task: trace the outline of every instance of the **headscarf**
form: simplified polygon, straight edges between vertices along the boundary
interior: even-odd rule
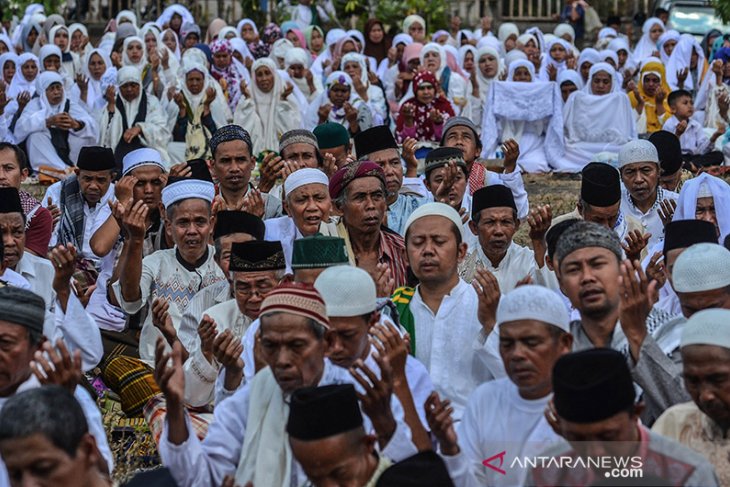
[[[424,44],[414,42],[406,46],[404,49],[403,55],[401,59],[401,63],[399,68],[400,72],[405,72],[408,68],[408,62],[413,59],[418,58],[420,59],[420,54],[424,47]],[[404,85],[404,89],[406,88]]]
[[[647,57],[653,56],[653,52],[657,50],[657,44],[650,39],[650,32],[653,27],[657,25],[661,26],[663,31],[665,30],[663,22],[659,18],[651,17],[645,21],[642,27],[642,35],[634,50],[634,62],[639,63]]]
[[[294,48],[294,46],[292,42],[285,38],[282,38],[275,41],[271,48],[271,51],[269,57],[275,60],[278,66],[283,65],[283,61],[285,57],[288,50]]]
[[[501,24],[498,30],[498,39],[503,45],[508,40],[510,36],[515,36],[515,38],[519,37],[519,29],[516,24],[508,22]]]
[[[351,29],[346,32],[346,34],[356,40],[356,48],[359,43],[358,53],[363,51],[365,44],[365,38],[362,32],[356,29]]]
[[[335,71],[330,74],[326,78],[323,92],[318,95],[309,106],[306,116],[307,124],[315,127],[318,123],[318,111],[321,106],[329,104],[332,105],[328,119],[328,121],[341,124],[346,125],[345,111],[343,106],[337,107],[333,105],[329,98],[329,94],[332,88],[337,85],[345,86],[350,88],[350,97],[348,101],[354,108],[358,109],[364,103],[358,96],[353,87],[353,83],[351,78],[345,71]]]
[[[167,32],[171,32],[175,41],[175,47],[174,51],[171,51],[173,55],[177,60],[181,60],[181,50],[179,38],[177,34],[171,28],[167,28],[159,34],[158,39],[158,45],[164,45],[166,46],[164,42],[164,38]]]
[[[261,39],[266,45],[271,46],[279,39],[283,38],[282,32],[279,26],[274,23],[270,23],[265,27],[263,32],[261,36]]]
[[[185,7],[179,4],[174,4],[167,7],[156,21],[157,25],[162,29],[164,25],[169,23],[172,18],[174,14],[178,14],[182,19],[181,26],[188,22],[193,22],[195,20],[189,10]]]
[[[469,44],[465,44],[458,49],[458,64],[461,69],[465,74],[469,75],[466,70],[464,63],[465,63],[467,53],[471,52],[474,60],[474,67],[476,68],[478,63],[477,54],[477,49],[473,46]]]
[[[514,62],[518,60],[528,60],[527,55],[523,52],[517,49],[513,49],[505,55],[504,59],[504,63],[507,68]]]
[[[194,22],[184,22],[181,27],[180,38],[184,44],[188,36],[192,34],[197,34],[198,38],[198,43],[203,41],[202,33],[200,27]]]
[[[311,65],[312,59],[308,52],[304,49],[300,48],[291,48],[286,54],[284,63],[286,69],[293,65],[301,65],[307,68]]]
[[[601,57],[602,62],[607,62],[612,59],[617,68],[618,66],[618,56],[615,51],[609,49],[605,49],[598,52]]]
[[[719,242],[723,242],[727,235],[730,234],[730,188],[727,183],[723,180],[707,173],[703,173],[689,180],[684,183],[680,192],[677,202],[677,207],[673,217],[673,221],[684,220],[694,220],[696,211],[697,199],[699,198],[704,186],[706,191],[710,192],[713,198],[716,216],[720,234]]]
[[[196,63],[191,62],[183,64],[183,76],[181,82],[181,90],[190,108],[191,113],[188,114],[191,118],[205,100],[206,96],[206,90],[210,87],[214,87],[215,81],[213,80],[204,66]],[[228,124],[230,116],[226,103],[219,91],[217,96],[210,105],[210,113],[215,123],[216,127],[221,127]],[[187,75],[194,71],[198,71],[203,75],[204,79],[202,90],[197,94],[192,94],[189,90],[186,83]]]
[[[127,83],[133,82],[141,86],[142,84],[142,74],[140,70],[134,66],[122,66],[117,72],[116,80],[116,85],[120,87]],[[141,88],[139,94],[133,101],[127,101],[120,93],[116,96],[121,100],[127,120],[133,120],[136,118],[141,97],[143,91]]]
[[[147,64],[147,54],[146,45],[144,42],[144,40],[137,36],[131,36],[126,38],[123,42],[122,57],[122,66],[135,66],[142,73],[144,69]],[[127,53],[128,46],[135,42],[140,44],[142,48],[142,57],[137,63],[133,63],[130,59]]]
[[[474,68],[476,71],[476,77],[479,87],[480,99],[485,101],[488,94],[490,84],[495,80],[498,79],[500,72],[504,69],[501,65],[499,54],[497,50],[490,46],[484,46],[477,50],[475,57],[475,64]],[[498,65],[497,71],[494,77],[490,78],[485,77],[481,71],[479,64],[480,59],[486,55],[490,55],[496,58]]]
[[[393,38],[392,45],[396,47],[400,44],[404,44],[404,46],[412,45],[414,41],[410,35],[402,33],[399,33]]]
[[[619,70],[625,71],[627,69],[633,71],[635,68],[632,57],[633,57],[628,43],[623,37],[618,37],[612,40],[608,45],[607,48],[614,51],[618,56],[619,51],[623,50],[627,53],[627,57],[624,66],[618,66]]]
[[[50,35],[50,30],[54,27],[58,25],[65,25],[65,19],[60,15],[56,14],[52,14],[46,18],[46,19],[43,23],[43,33],[47,41],[52,42]]]
[[[312,47],[311,42],[312,34],[314,30],[317,30],[323,38],[324,42],[324,33],[321,27],[314,25],[310,25],[304,30],[304,34],[306,42],[306,48],[310,51],[313,58],[325,51],[326,47],[323,41],[321,49],[317,52],[312,51]]]
[[[666,65],[669,59],[669,55],[666,54],[664,50],[664,44],[669,41],[674,41],[676,44],[680,38],[680,33],[673,29],[669,29],[664,32],[659,38],[657,44],[657,49],[659,52],[661,61]]]
[[[439,66],[434,74],[436,77],[440,77],[443,70],[447,65],[447,59],[446,53],[442,46],[436,43],[431,42],[425,45],[421,51],[419,56],[420,60],[421,66],[425,66],[424,60],[426,54],[430,52],[434,52],[438,53],[440,58],[440,62]]]
[[[205,39],[205,43],[209,44],[215,40],[219,34],[222,29],[228,25],[223,19],[219,18],[214,18],[209,24],[206,34]]]
[[[21,37],[21,42],[24,53],[28,53],[33,52],[34,47],[38,42],[38,40],[43,32],[43,30],[39,23],[30,21],[22,26]],[[38,35],[33,45],[28,44],[28,36],[32,30],[35,30]]]
[[[580,73],[582,66],[587,62],[593,65],[600,62],[601,58],[600,53],[596,50],[592,48],[585,48],[581,53],[578,59],[576,66],[577,71]]]
[[[254,80],[251,84],[251,94],[255,107],[257,113],[261,121],[262,134],[260,138],[264,139],[256,142],[258,146],[261,142],[261,147],[271,149],[279,146],[279,136],[276,122],[277,112],[276,107],[281,100],[281,93],[285,85],[283,80],[279,74],[277,65],[274,60],[267,58],[259,58],[253,64],[251,70],[251,76]],[[273,87],[270,92],[264,93],[260,89],[255,81],[256,71],[263,67],[269,68],[274,77]]]
[[[18,59],[17,55],[11,51],[0,55],[0,79],[4,81],[4,77],[2,74],[4,71],[4,67],[7,62],[13,62],[16,68],[16,70],[20,68],[17,63]],[[5,92],[7,93],[9,89],[9,83],[5,83]]]
[[[222,87],[225,85],[225,90],[228,97],[228,104],[230,109],[234,111],[240,98],[240,91],[241,75],[235,67],[234,59],[231,55],[231,62],[226,68],[222,69],[216,68],[215,63],[211,63],[210,69],[211,75],[214,79],[220,83]],[[214,54],[221,52],[232,54],[233,50],[230,41],[220,37],[211,44],[211,52]]]
[[[553,65],[557,70],[557,74],[566,69],[566,62],[565,58],[559,62],[553,59],[550,54],[551,49],[556,45],[562,46],[565,51],[567,57],[572,51],[571,45],[566,41],[561,38],[556,37],[547,42],[545,54],[543,61],[540,67],[539,78],[542,81],[549,81],[549,75],[547,69],[548,65]]]
[[[237,38],[241,39],[239,34],[233,26],[225,26],[219,31],[218,36],[219,39],[226,39],[229,33],[234,35],[229,40],[233,38]]]
[[[54,44],[45,44],[41,49],[39,55],[39,67],[42,72],[46,71],[44,64],[45,59],[51,56],[55,56],[59,57],[59,60],[62,61],[62,53],[59,47]],[[63,70],[63,65],[61,65],[61,70]]]
[[[527,60],[516,60],[510,64],[508,70],[507,81],[514,81],[514,75],[516,70],[521,67],[525,68],[529,71],[531,78],[530,82],[536,81],[536,77],[535,68],[533,63]]]
[[[580,75],[576,70],[567,69],[559,73],[556,81],[558,86],[561,87],[563,83],[568,82],[574,84],[580,91],[583,87],[583,83],[582,79]]]
[[[450,33],[447,31],[442,29],[437,31],[431,36],[431,42],[433,42],[438,43],[438,39],[446,35],[447,39],[450,37]]]
[[[677,77],[677,72],[686,68],[688,69],[688,74],[684,84],[684,90],[690,90],[699,89],[705,65],[704,58],[704,54],[699,44],[691,34],[683,34],[674,49],[666,64],[667,74],[667,83],[672,90],[679,89]],[[694,72],[690,69],[691,57],[694,50],[698,55],[697,65]]]
[[[80,23],[73,23],[68,27],[69,37],[69,45],[71,44],[71,40],[75,32],[81,32],[82,35],[88,39],[89,37],[87,27]]]
[[[137,16],[133,11],[129,10],[121,10],[117,15],[115,19],[117,26],[121,24],[121,19],[127,19],[136,27],[138,26],[137,21]]]
[[[461,47],[465,45],[471,45],[471,42],[475,40],[475,36],[473,32],[467,29],[462,29],[457,32],[457,39],[456,39],[458,47]],[[467,42],[462,41],[463,37],[466,37]]]
[[[618,37],[618,33],[617,32],[614,28],[610,27],[604,27],[599,30],[599,32],[597,38],[599,40]]]
[[[410,28],[412,24],[417,23],[424,27],[424,34],[426,29],[426,23],[422,16],[415,15],[410,15],[405,18],[403,22],[403,32],[408,33]]]
[[[82,70],[85,76],[88,80],[87,105],[93,108],[98,108],[97,102],[104,99],[104,90],[102,87],[102,80],[104,76],[110,69],[114,69],[110,59],[101,49],[96,48],[88,51],[83,61]],[[89,70],[89,64],[93,55],[95,54],[101,57],[105,64],[106,68],[98,80],[94,79]]]
[[[354,47],[355,47],[355,51],[350,52],[359,52],[357,49],[357,43],[355,39],[349,36],[345,36],[336,41],[334,52],[334,56],[340,58],[344,55],[343,52],[344,47],[348,42],[353,43]]]
[[[227,40],[230,44],[233,51],[240,53],[244,60],[247,58],[254,60],[254,55],[252,54],[244,40],[237,37]],[[242,64],[239,66],[240,61],[234,58],[237,68],[242,75],[245,70],[246,74],[249,70]]]
[[[66,26],[62,25],[57,25],[52,27],[49,33],[49,43],[55,45],[55,37],[59,31],[63,30],[67,32],[68,38],[68,42],[65,49],[61,53],[61,62],[72,62],[73,59],[70,53],[70,45],[71,43],[70,38],[70,34],[69,30]]]
[[[365,44],[363,53],[367,56],[374,58],[378,64],[387,57],[388,50],[391,46],[390,41],[385,32],[385,29],[382,21],[374,18],[369,18],[364,27],[365,39]],[[377,25],[379,25],[383,31],[383,39],[378,43],[373,43],[370,39],[370,31]]]
[[[420,71],[413,77],[413,90],[414,96],[406,101],[403,105],[409,104],[413,106],[414,110],[414,124],[416,131],[416,138],[421,141],[428,140],[435,140],[435,132],[433,124],[429,117],[431,110],[436,109],[443,114],[444,122],[455,115],[453,108],[448,100],[438,93],[439,84],[434,74],[428,71]],[[437,92],[434,98],[429,104],[424,104],[418,101],[417,92],[418,88],[425,84],[431,84]],[[396,129],[399,134],[404,128],[404,119],[399,115]]]
[[[12,99],[16,98],[19,94],[25,91],[29,92],[32,97],[35,93],[36,87],[35,80],[37,79],[38,75],[31,81],[26,80],[22,73],[22,66],[28,62],[34,62],[38,68],[37,73],[40,73],[40,60],[31,52],[25,52],[17,57],[16,71],[7,93],[7,98]]]
[[[46,95],[46,91],[52,84],[59,83],[63,88],[64,80],[57,72],[46,71],[39,75],[36,80],[36,90],[40,98],[42,109],[45,113],[46,118],[59,113],[63,111],[66,98],[65,89],[64,92],[63,99],[56,105],[51,105]]]
[[[707,59],[712,59],[712,55],[714,51],[713,46],[714,48],[714,40],[712,45],[709,44],[709,40],[712,36],[722,38],[723,33],[717,29],[712,29],[707,32],[703,38],[702,42],[700,44],[705,54]]]
[[[459,54],[456,48],[449,44],[445,44],[442,48],[446,57],[446,65],[448,66],[452,73],[457,73],[465,79],[469,79],[469,74],[464,71],[461,66],[459,62]]]
[[[259,33],[256,25],[255,22],[248,18],[245,18],[238,22],[237,27],[236,25],[236,30],[241,38],[244,38],[241,34],[242,28],[245,25],[250,25],[257,36],[259,35]]]
[[[562,38],[563,35],[568,34],[572,40],[566,42],[574,43],[575,39],[575,29],[570,24],[566,23],[561,23],[556,26],[553,32],[554,35],[559,38]]]
[[[610,93],[615,93],[621,91],[621,84],[615,70],[610,64],[603,62],[599,62],[592,66],[589,72],[588,80],[583,89],[587,93],[593,95],[592,88],[592,83],[591,83],[593,76],[599,72],[604,72],[610,75],[612,79],[612,84]]]

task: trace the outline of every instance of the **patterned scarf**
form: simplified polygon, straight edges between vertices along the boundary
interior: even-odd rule
[[[450,117],[455,115],[452,107],[449,101],[438,93],[439,84],[434,75],[427,71],[423,71],[416,74],[413,79],[413,87],[414,97],[406,101],[402,106],[410,105],[413,107],[414,119],[414,123],[416,130],[416,138],[420,141],[438,141],[435,133],[434,124],[429,117],[431,110],[435,109],[442,113],[443,117],[443,124]],[[417,100],[417,92],[418,88],[428,83],[438,91],[433,100],[426,104]],[[398,117],[397,130],[399,134],[405,126],[403,117]]]
[[[85,221],[84,206],[84,201],[77,178],[74,174],[62,182],[60,194],[60,202],[59,206],[62,213],[58,234],[58,243],[65,245],[71,244],[75,245],[77,249],[81,250],[83,246],[84,228]]]
[[[213,78],[220,83],[227,98],[229,106],[234,113],[241,95],[240,90],[241,77],[232,62],[224,69],[219,69],[212,63],[210,71]],[[233,51],[229,40],[225,39],[218,39],[211,44],[211,51],[213,55],[219,52],[227,52],[230,56]]]

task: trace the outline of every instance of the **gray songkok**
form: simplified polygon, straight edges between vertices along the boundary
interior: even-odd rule
[[[647,140],[637,139],[629,142],[624,145],[619,152],[618,161],[619,169],[629,164],[643,162],[651,162],[659,164],[658,152],[655,146]]]
[[[452,128],[458,126],[463,126],[471,129],[474,134],[477,146],[481,146],[481,142],[478,128],[469,118],[465,117],[458,116],[449,118],[445,124],[442,132],[443,134],[441,144],[443,146],[445,142],[448,131]]]
[[[0,309],[2,309],[0,320],[22,326],[32,331],[42,334],[45,315],[45,302],[42,297],[28,290],[9,286],[0,288]]]
[[[312,145],[315,149],[319,150],[318,142],[316,136],[310,131],[302,129],[295,129],[285,133],[281,136],[279,144],[279,153],[281,154],[287,146],[294,144],[301,143]]]
[[[617,235],[614,231],[595,223],[582,221],[574,224],[565,231],[558,241],[555,253],[555,258],[558,262],[562,261],[564,257],[577,250],[590,247],[598,247],[607,249],[614,253],[620,261],[622,258],[622,249],[620,241]]]
[[[250,156],[253,156],[252,143],[250,135],[247,131],[240,126],[235,124],[231,124],[218,128],[212,136],[209,142],[211,153],[214,157],[217,147],[222,143],[237,140],[242,140],[247,144]]]

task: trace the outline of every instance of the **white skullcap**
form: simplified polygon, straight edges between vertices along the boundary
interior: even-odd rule
[[[535,320],[555,326],[566,332],[570,332],[570,321],[567,309],[561,297],[554,291],[545,287],[536,285],[524,285],[516,288],[501,297],[498,307],[496,316],[497,324],[521,320]]]
[[[730,349],[730,310],[722,309],[705,309],[694,314],[689,318],[684,326],[681,339],[680,346],[683,347],[691,345],[713,345],[725,348]]]
[[[637,139],[626,143],[621,149],[618,156],[619,168],[622,168],[629,164],[643,162],[651,162],[659,164],[658,152],[655,146],[647,140]]]
[[[418,219],[429,216],[441,216],[453,222],[459,230],[463,241],[464,235],[463,223],[459,214],[454,208],[444,203],[437,202],[433,202],[422,205],[411,214],[407,220],[403,231],[403,235],[406,235],[410,226]]]
[[[672,272],[672,279],[673,287],[676,292],[686,293],[699,292],[721,289],[730,286],[730,251],[721,245],[710,243],[700,243],[691,246],[682,252],[675,262]]]
[[[126,154],[123,159],[123,163],[122,176],[125,176],[133,170],[139,167],[150,165],[159,167],[164,173],[165,167],[162,161],[160,153],[156,150],[151,148],[140,148]]]
[[[284,192],[286,198],[293,191],[302,186],[309,184],[322,184],[329,188],[329,180],[326,174],[322,170],[311,168],[302,168],[289,175],[284,182]]]
[[[328,268],[317,277],[314,286],[324,300],[328,317],[350,317],[361,316],[376,310],[376,286],[371,276],[365,270],[352,266],[337,266]]]
[[[175,203],[187,199],[202,199],[211,204],[215,196],[215,188],[213,183],[196,179],[184,179],[165,186],[162,191],[161,197],[163,205],[166,209]]]
[[[712,197],[713,197],[713,194],[707,182],[703,181],[700,186],[698,191],[697,198]]]

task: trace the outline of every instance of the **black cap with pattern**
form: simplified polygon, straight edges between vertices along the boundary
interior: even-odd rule
[[[290,402],[289,416],[286,429],[290,437],[298,440],[311,441],[326,438],[353,430],[363,426],[363,420],[354,386],[350,384],[338,384],[318,387],[301,388],[293,392]]]
[[[276,270],[281,270],[286,268],[286,264],[283,249],[281,242],[276,241],[255,240],[241,243],[233,243],[231,250],[229,270],[237,272],[252,272]]]

